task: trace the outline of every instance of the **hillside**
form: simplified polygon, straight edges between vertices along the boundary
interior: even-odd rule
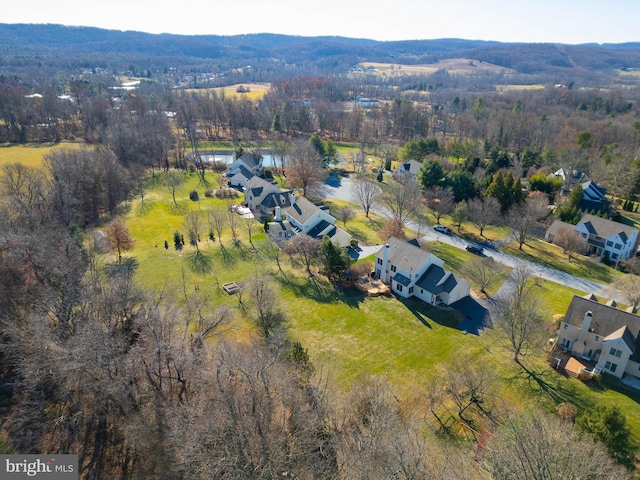
[[[467,58],[489,63],[521,73],[536,74],[572,70],[610,73],[615,69],[640,68],[640,43],[571,45],[507,43],[458,39],[395,41],[382,42],[373,40],[338,37],[307,37],[271,34],[267,33],[230,36],[209,35],[191,36],[107,30],[87,27],[68,27],[59,25],[11,24],[0,24],[0,67],[59,66],[87,65],[89,54],[94,64],[140,60],[158,67],[180,64],[230,64],[245,65],[250,62],[260,65],[290,64],[311,66],[328,71],[342,70],[362,61],[408,64],[431,64],[448,58]]]

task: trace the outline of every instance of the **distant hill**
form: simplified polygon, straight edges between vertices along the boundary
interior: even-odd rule
[[[107,30],[89,27],[71,27],[48,24],[0,24],[0,67],[25,66],[32,62],[40,64],[66,61],[70,64],[116,58],[143,59],[151,64],[167,66],[177,61],[193,64],[216,62],[246,64],[250,62],[306,65],[321,69],[341,69],[362,61],[414,64],[434,63],[447,58],[468,58],[486,62],[527,74],[548,73],[557,70],[609,71],[622,68],[640,68],[640,43],[574,45],[507,43],[454,39],[395,41],[382,42],[373,40],[338,37],[305,37],[263,33],[259,34],[227,36],[207,35],[192,36]]]

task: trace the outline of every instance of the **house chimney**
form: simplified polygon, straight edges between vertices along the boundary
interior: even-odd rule
[[[387,243],[384,248],[383,253],[383,259],[381,271],[381,280],[387,284],[389,280],[389,267],[388,265],[389,261],[390,249],[390,245]]]
[[[291,206],[294,206],[296,203],[296,197],[295,193],[291,192],[289,195],[289,198]]]
[[[592,321],[592,317],[593,315],[591,311],[587,311],[583,319],[582,327],[582,331],[586,333],[587,332],[588,332]]]
[[[275,209],[274,220],[279,222],[280,221],[282,220],[281,211],[281,210],[280,206],[276,206]]]

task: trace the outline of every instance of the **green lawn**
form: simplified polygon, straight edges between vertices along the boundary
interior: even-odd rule
[[[34,168],[40,168],[43,163],[43,159],[45,155],[52,151],[63,148],[78,148],[81,144],[70,143],[52,144],[49,143],[45,144],[28,144],[24,145],[4,144],[0,144],[0,166],[17,163]]]
[[[562,249],[541,239],[529,240],[524,246],[523,244],[523,249],[519,251],[517,242],[513,242],[507,245],[501,246],[501,251],[520,258],[568,273],[605,284],[609,283],[617,276],[623,275],[622,273],[601,263],[597,262],[585,257],[580,256],[574,257],[569,263],[567,255],[563,254]]]
[[[609,402],[621,406],[632,428],[634,442],[640,443],[640,422],[639,393],[621,390],[613,385],[597,386],[566,378],[548,367],[545,360],[547,354],[541,349],[523,360],[531,375],[512,362],[509,352],[500,347],[494,333],[490,331],[480,337],[465,335],[455,327],[459,319],[456,313],[431,307],[421,302],[382,297],[370,298],[354,289],[333,286],[320,278],[310,279],[298,268],[291,267],[288,259],[283,258],[286,276],[275,275],[276,285],[288,320],[289,336],[300,341],[309,352],[312,361],[334,386],[345,387],[363,376],[384,375],[402,407],[423,412],[422,387],[427,379],[440,375],[457,356],[469,355],[474,361],[488,365],[498,378],[497,391],[505,407],[526,409],[536,405],[552,411],[559,402],[571,402],[581,409],[592,408],[597,402]],[[172,238],[175,229],[185,233],[183,215],[190,210],[205,212],[209,205],[224,204],[223,200],[206,198],[195,174],[184,174],[185,181],[177,191],[178,207],[173,206],[169,189],[158,184],[147,189],[144,209],[139,198],[131,200],[123,209],[123,215],[137,244],[130,254],[139,261],[138,279],[141,285],[173,297],[179,305],[197,290],[208,298],[206,308],[228,305],[237,312],[227,334],[240,340],[254,334],[254,329],[239,307],[238,298],[224,293],[217,285],[230,281],[242,282],[249,280],[256,270],[265,269],[275,274],[274,264],[258,249],[258,253],[250,253],[247,233],[239,222],[240,246],[233,246],[228,229],[222,236],[224,248],[208,240],[205,232],[199,246],[210,263],[210,271],[197,273],[192,267],[193,247],[186,245],[181,251],[174,248]],[[573,294],[581,293],[538,279],[544,314],[551,324],[555,317],[565,312]],[[446,261],[445,267],[464,275],[464,263],[472,255],[436,242],[428,247]],[[375,229],[368,229],[369,221],[360,219],[349,221],[346,227],[362,232],[367,240],[375,237]],[[254,243],[258,246],[264,234],[258,224],[255,229]],[[199,202],[189,201],[189,191],[195,188],[201,197]],[[211,185],[216,185],[214,174],[208,174]],[[105,263],[114,257],[102,256]],[[169,249],[164,248],[164,240],[169,241]],[[5,161],[0,148],[0,162]]]

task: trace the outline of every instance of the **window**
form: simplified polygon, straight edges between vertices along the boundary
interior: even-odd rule
[[[596,342],[599,341],[599,336],[597,335],[596,334],[595,339]]]
[[[401,284],[397,284],[397,290],[400,292],[404,291],[403,290],[403,286]]]
[[[380,265],[382,265],[383,261],[381,258],[377,258],[377,263]]]
[[[422,288],[420,290],[421,295],[422,294],[424,294],[424,292]]]
[[[396,271],[396,267],[395,265],[391,265],[391,271],[395,273]]]
[[[414,290],[414,287],[410,287],[409,289],[409,293],[412,294]]]
[[[606,362],[605,366],[605,370],[606,369],[612,372],[615,372],[617,368],[617,364],[612,363],[610,362]]]
[[[611,247],[613,246],[613,242],[609,240],[607,240],[606,245],[606,246]]]
[[[564,324],[564,329],[567,329],[568,325],[567,327],[567,324]]]
[[[622,247],[622,245],[617,243],[615,245],[615,249],[620,250]]]
[[[609,354],[616,357],[616,358],[620,358],[621,356],[622,351],[620,350],[614,349],[616,348],[611,348]]]

